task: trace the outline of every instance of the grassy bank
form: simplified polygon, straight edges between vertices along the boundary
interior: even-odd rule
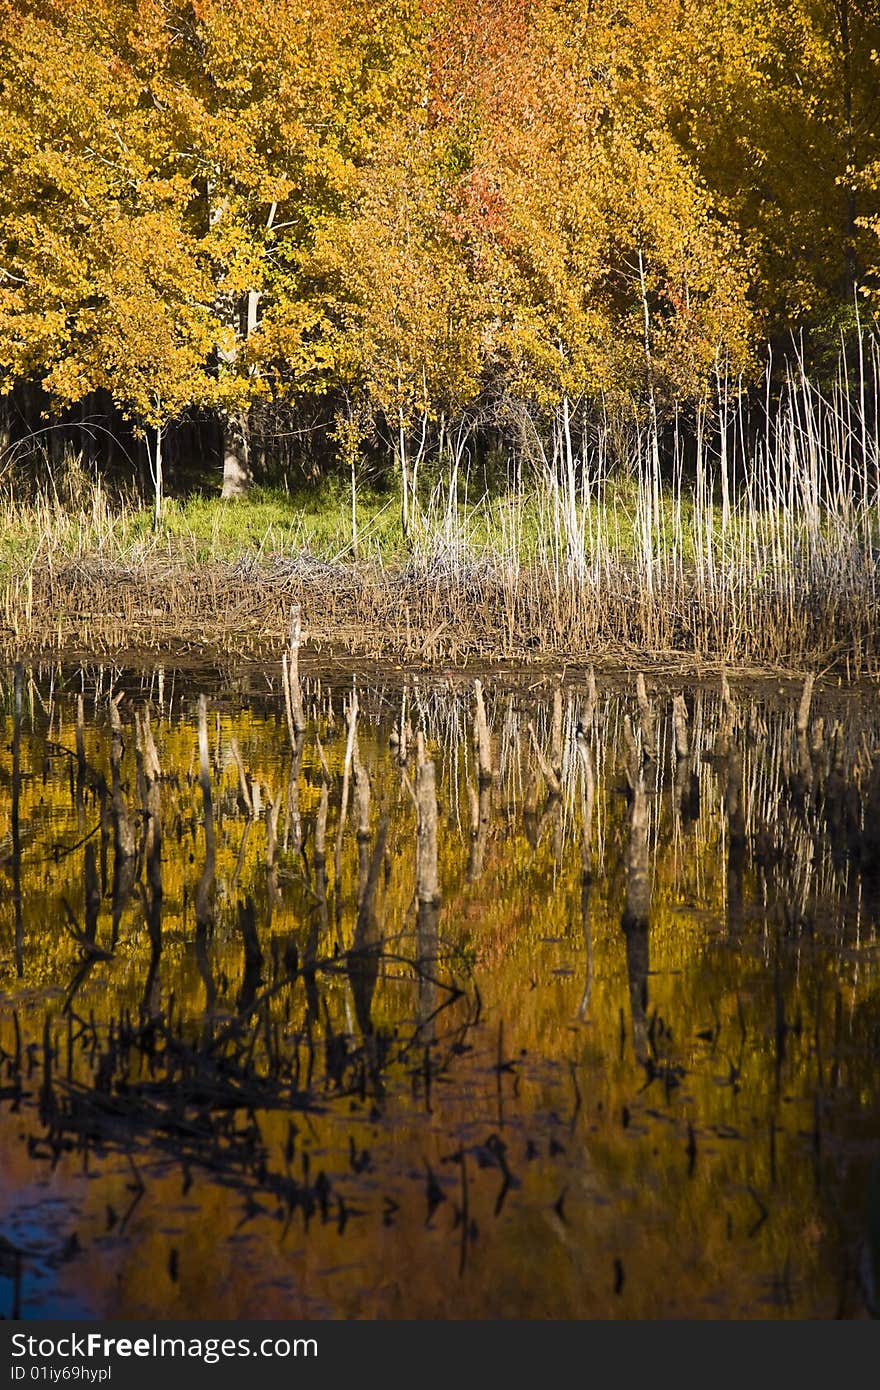
[[[336,483],[292,493],[258,491],[246,499],[168,498],[160,527],[135,495],[114,498],[75,461],[27,500],[8,492],[0,516],[0,618],[6,652],[80,650],[109,654],[134,647],[268,652],[283,640],[290,603],[299,602],[312,641],[357,654],[424,663],[495,659],[572,662],[634,656],[745,668],[837,670],[851,677],[880,672],[880,455],[874,406],[853,407],[851,395],[828,399],[796,380],[757,438],[737,416],[717,418],[703,433],[660,443],[650,430],[634,433],[629,457],[610,466],[601,435],[584,443],[578,456],[561,431],[525,456],[511,455],[507,485],[480,495],[456,460],[438,460],[404,538],[395,494],[358,491],[353,524],[351,496]]]
[[[681,657],[693,665],[840,670],[853,676],[880,670],[880,584],[867,519],[823,513],[812,528],[785,512],[723,520],[718,506],[707,512],[669,491],[650,499],[631,481],[617,486],[588,509],[585,543],[576,550],[565,527],[564,500],[546,486],[507,499],[425,514],[411,543],[404,545],[392,499],[361,499],[361,558],[352,559],[345,509],[331,498],[296,499],[275,494],[234,502],[198,499],[170,505],[163,528],[153,532],[147,509],[111,504],[97,488],[77,512],[48,500],[4,509],[1,614],[6,653],[75,650],[110,654],[132,649],[274,652],[283,640],[290,603],[300,601],[311,641],[361,655],[429,663],[500,659],[525,661]],[[654,507],[648,531],[644,507]]]

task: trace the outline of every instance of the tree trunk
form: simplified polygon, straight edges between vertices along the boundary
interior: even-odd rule
[[[0,467],[2,467],[4,456],[11,446],[11,401],[9,396],[0,396]]]
[[[410,526],[410,514],[409,509],[410,491],[409,470],[407,454],[407,445],[403,409],[400,407],[398,418],[398,449],[401,478],[401,519],[402,531],[404,539],[408,538]]]
[[[248,415],[244,409],[226,414],[223,419],[223,480],[221,497],[231,498],[247,494],[253,481],[250,457]]]
[[[154,528],[158,529],[161,522],[164,489],[163,468],[163,431],[161,426],[157,426],[155,437],[155,448],[151,467],[154,489]]]

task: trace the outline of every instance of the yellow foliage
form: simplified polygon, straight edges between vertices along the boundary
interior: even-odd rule
[[[672,8],[634,0],[502,0],[387,0],[369,7],[352,0],[215,0],[161,6],[154,0],[1,0],[0,16],[0,381],[38,379],[63,404],[102,388],[140,425],[160,426],[192,407],[234,411],[261,397],[343,388],[402,425],[507,393],[553,408],[562,398],[695,397],[723,355],[735,372],[747,366],[757,333],[831,318],[876,263],[880,153],[873,114],[880,22],[867,1],[687,0]]]

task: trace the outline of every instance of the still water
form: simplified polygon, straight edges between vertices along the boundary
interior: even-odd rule
[[[488,676],[479,700],[472,681],[314,675],[304,682],[305,732],[293,733],[278,671],[137,672],[97,668],[13,670],[3,676],[0,767],[0,1313],[28,1317],[866,1317],[876,1305],[880,1239],[880,958],[880,715],[874,698],[817,688],[810,702],[794,687],[682,688],[661,680],[639,705],[634,680],[537,685]]]

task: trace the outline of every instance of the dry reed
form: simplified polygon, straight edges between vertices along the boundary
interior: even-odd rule
[[[671,428],[662,455],[655,426],[631,432],[629,458],[611,467],[610,427],[585,424],[577,442],[568,411],[512,458],[506,495],[471,504],[457,456],[415,516],[407,557],[394,565],[376,554],[351,563],[327,563],[303,553],[261,554],[231,562],[204,562],[157,539],[122,546],[123,522],[97,486],[73,519],[62,500],[43,497],[28,520],[41,531],[32,563],[0,580],[0,617],[6,651],[232,650],[257,654],[276,650],[286,635],[291,604],[301,604],[305,641],[355,653],[429,663],[487,659],[582,660],[638,653],[643,660],[680,654],[694,663],[794,670],[839,669],[855,677],[880,670],[880,362],[875,339],[864,340],[854,381],[842,362],[833,390],[819,390],[796,357],[777,400],[764,406],[757,426],[747,416],[746,398],[720,377],[713,409],[698,412],[695,429]],[[11,534],[21,522],[21,508],[8,501],[4,523]]]

